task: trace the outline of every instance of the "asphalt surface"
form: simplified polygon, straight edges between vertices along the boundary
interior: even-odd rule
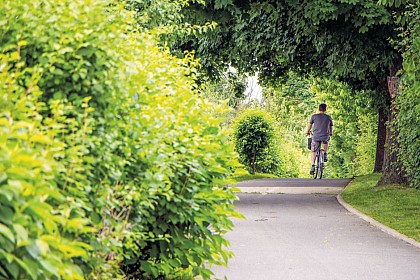
[[[271,178],[269,179],[262,179],[250,180],[237,183],[235,187],[239,188],[242,193],[281,193],[288,194],[286,193],[301,194],[340,194],[351,181],[351,179],[321,179],[323,180],[291,178],[293,179],[275,178]]]
[[[396,238],[384,232],[344,209],[338,202],[335,195],[327,194],[276,194],[270,193],[262,194],[242,193],[236,207],[245,216],[246,220],[234,219],[235,228],[225,236],[231,243],[229,249],[236,254],[229,262],[228,268],[218,267],[210,268],[216,274],[212,279],[222,279],[226,276],[230,280],[272,280],[276,279],[317,280],[339,279],[394,280],[420,280],[420,249]]]

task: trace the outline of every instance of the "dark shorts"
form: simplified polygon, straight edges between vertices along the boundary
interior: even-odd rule
[[[329,138],[327,141],[314,141],[312,139],[311,146],[311,150],[312,152],[316,152],[319,147],[320,143],[321,142],[324,144],[327,144],[329,142]]]

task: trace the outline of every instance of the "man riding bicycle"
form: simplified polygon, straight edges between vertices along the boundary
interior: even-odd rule
[[[315,171],[315,164],[316,152],[318,149],[321,141],[324,145],[324,161],[326,162],[328,159],[327,155],[329,142],[331,136],[333,131],[333,123],[332,119],[329,115],[325,114],[327,105],[323,103],[319,105],[319,113],[311,116],[306,132],[307,135],[310,135],[313,126],[313,133],[311,145],[311,160],[312,166],[310,172],[311,175],[313,175]]]

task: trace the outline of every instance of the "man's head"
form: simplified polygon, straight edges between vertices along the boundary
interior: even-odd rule
[[[327,105],[323,103],[322,102],[319,106],[319,111],[324,112],[326,111]]]

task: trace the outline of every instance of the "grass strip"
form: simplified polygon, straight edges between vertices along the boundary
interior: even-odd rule
[[[376,186],[381,176],[381,174],[374,174],[357,177],[346,189],[341,195],[345,201],[356,209],[385,225],[415,240],[420,242],[420,190],[400,185],[394,185]]]
[[[235,175],[234,174],[233,179],[238,182],[242,181],[258,179],[267,178],[278,178],[278,176],[270,174],[260,173],[256,173],[254,174],[245,174]]]

